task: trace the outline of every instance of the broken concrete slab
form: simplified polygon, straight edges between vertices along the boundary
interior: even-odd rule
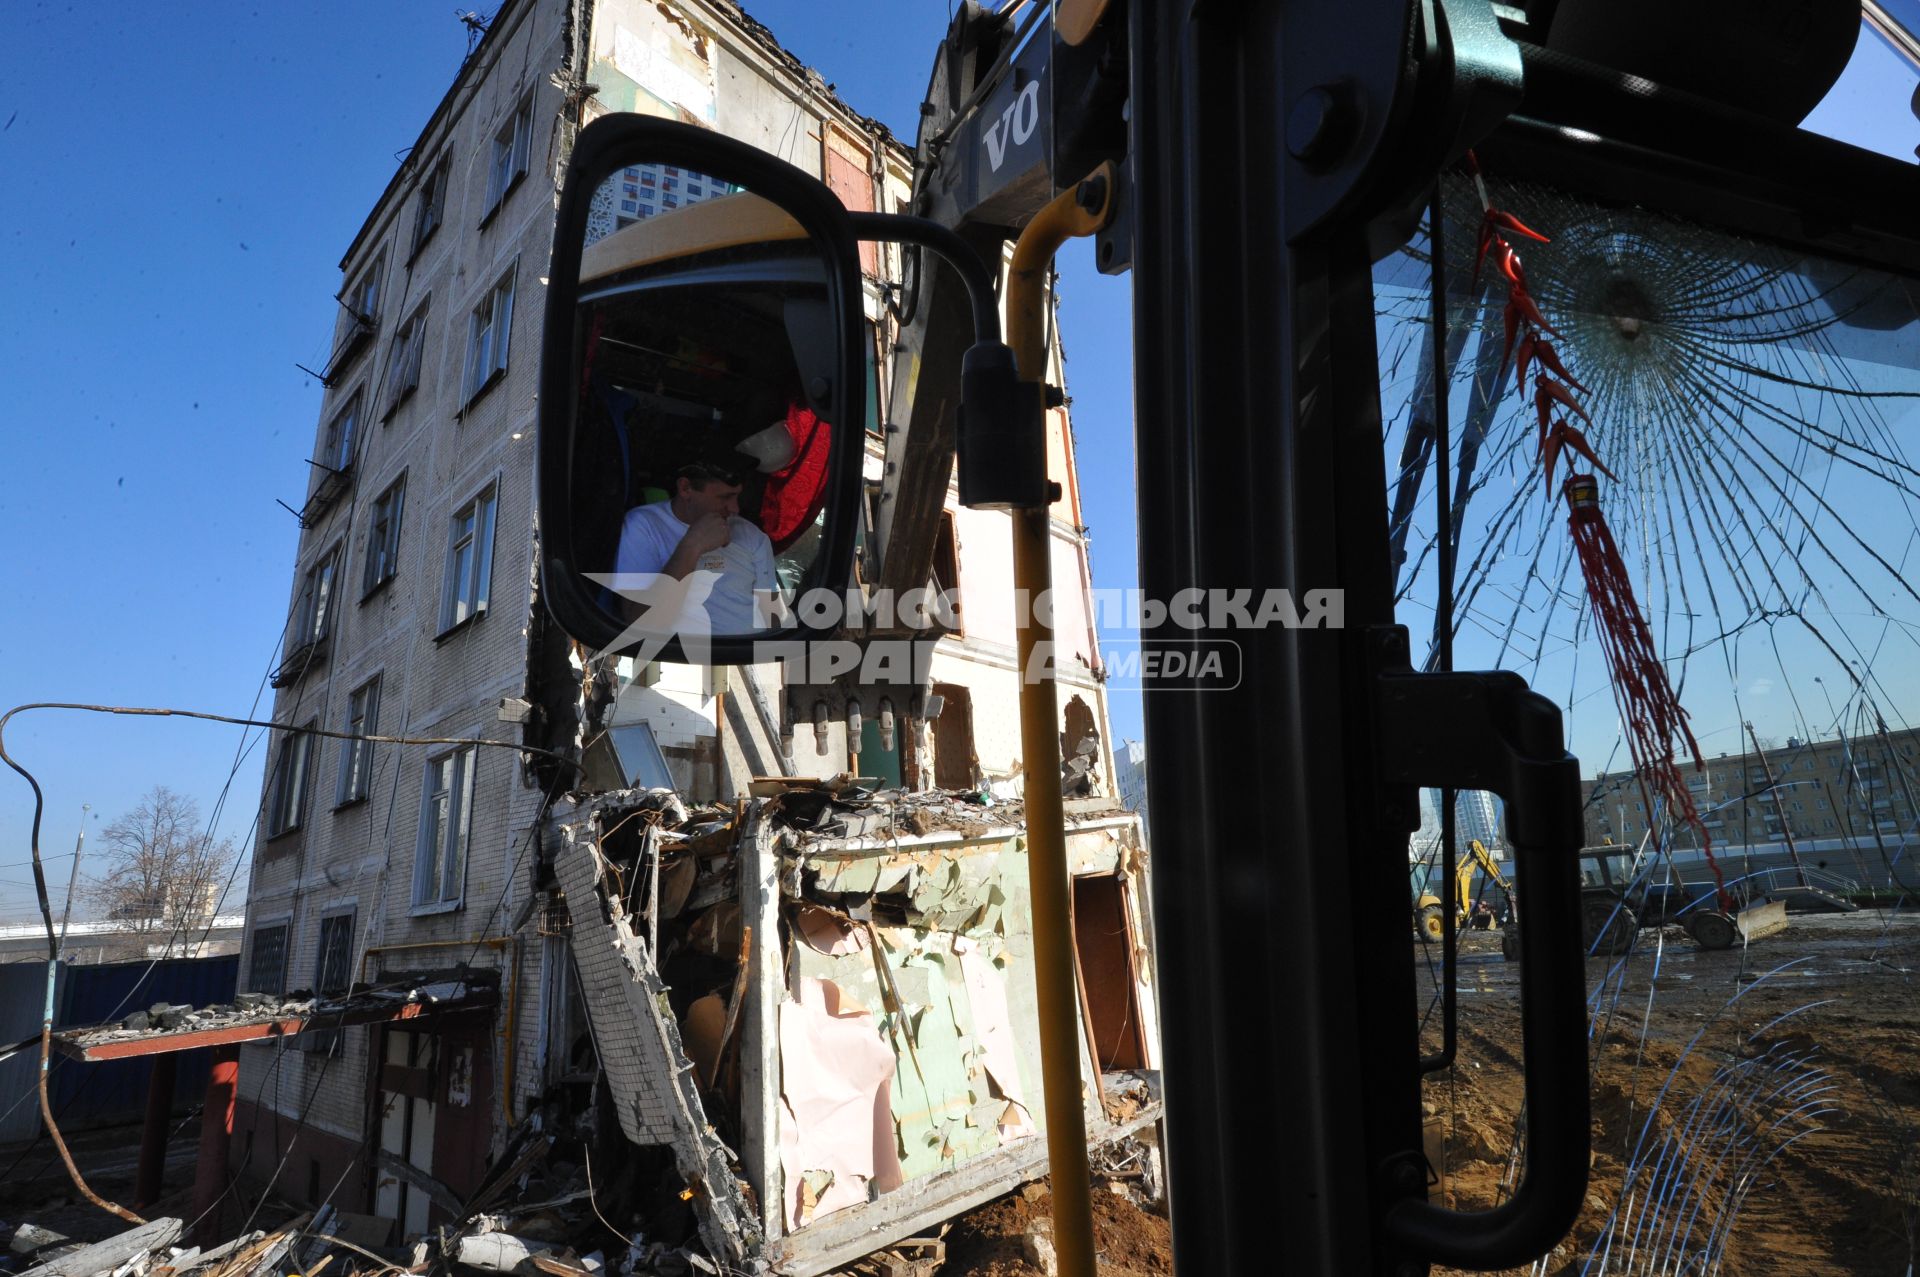
[[[558,1244],[519,1237],[503,1232],[462,1235],[454,1245],[452,1258],[459,1264],[492,1272],[519,1273],[541,1271],[529,1262],[535,1257],[560,1248]]]
[[[70,1240],[65,1235],[29,1222],[21,1224],[15,1231],[9,1243],[9,1250],[15,1255],[26,1256]]]

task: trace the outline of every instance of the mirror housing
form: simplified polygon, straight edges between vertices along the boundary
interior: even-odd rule
[[[597,119],[579,133],[568,165],[550,261],[540,380],[536,493],[540,536],[541,593],[553,618],[570,637],[601,654],[636,654],[644,659],[726,665],[773,658],[756,647],[823,637],[833,623],[809,625],[806,608],[763,609],[770,593],[762,582],[753,614],[778,617],[767,627],[706,634],[667,620],[658,626],[633,620],[649,611],[612,560],[627,557],[627,525],[644,503],[678,512],[681,493],[709,486],[705,463],[721,448],[729,470],[715,482],[752,501],[741,485],[800,463],[768,423],[784,403],[789,425],[802,418],[828,433],[805,444],[813,470],[802,513],[810,558],[789,568],[784,597],[823,587],[839,593],[848,581],[860,508],[867,386],[862,342],[863,298],[858,252],[847,210],[823,183],[763,151],[699,127],[634,114]],[[636,393],[598,383],[607,315],[646,323],[653,344],[630,346],[681,374],[693,392],[643,384],[637,393],[674,411],[679,435],[700,434],[700,451],[676,445],[673,457],[652,458],[658,439],[613,417],[607,402],[634,403]],[[649,222],[622,216],[600,195],[606,183],[639,166],[712,182],[714,198],[662,212]],[[754,302],[759,329],[742,333],[737,351],[707,345],[703,330],[681,330],[741,299]],[[769,541],[738,500],[722,523],[733,527],[732,546],[752,545],[770,565]],[[727,581],[717,549],[683,577]],[[704,401],[697,384],[729,382],[730,399]],[[781,382],[739,387],[773,367],[784,369]],[[699,521],[691,514],[678,522],[661,520],[671,536]],[[677,606],[705,614],[703,590]],[[672,571],[654,565],[639,570],[652,580]]]

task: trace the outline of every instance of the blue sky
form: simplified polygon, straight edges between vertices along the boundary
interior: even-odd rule
[[[323,367],[334,325],[339,257],[461,64],[468,35],[445,0],[335,0],[102,7],[53,1],[9,5],[9,32],[0,49],[0,383],[0,536],[13,550],[0,565],[0,700],[179,706],[245,716],[262,692],[287,605],[297,526],[275,498],[298,504],[306,489],[321,388],[295,365]],[[64,884],[83,803],[91,804],[90,837],[158,783],[195,797],[209,813],[233,775],[221,829],[246,844],[260,785],[261,748],[236,727],[37,711],[9,724],[7,748],[38,776],[48,798],[41,845],[56,883]],[[1071,372],[1082,428],[1113,442],[1088,450],[1087,505],[1103,585],[1132,579],[1132,476],[1130,439],[1127,282],[1096,276],[1079,245],[1063,256]],[[747,6],[857,107],[910,139],[948,7],[943,3],[762,3]],[[31,791],[7,771],[0,777],[0,921],[34,914],[27,848]],[[1121,716],[1138,735],[1137,703]]]
[[[461,62],[468,35],[445,0],[344,0],[101,7],[56,1],[12,4],[0,48],[0,382],[0,536],[11,549],[0,565],[0,703],[53,700],[188,707],[238,715],[271,703],[262,691],[286,609],[297,526],[275,498],[296,503],[305,490],[321,388],[295,365],[322,366],[333,329],[339,258]],[[158,783],[193,796],[209,811],[232,778],[220,830],[246,842],[258,798],[261,749],[237,729],[175,721],[36,712],[9,725],[7,747],[38,775],[48,800],[42,846],[62,882],[84,802],[95,832]],[[1122,589],[1135,583],[1129,280],[1098,276],[1082,243],[1062,253],[1063,320],[1097,586]],[[759,0],[746,6],[854,105],[910,138],[948,6],[940,0]],[[1908,159],[1919,136],[1892,64],[1836,98],[1833,124]],[[0,920],[29,916],[28,787],[0,773]],[[1114,698],[1114,735],[1140,735],[1138,698]]]

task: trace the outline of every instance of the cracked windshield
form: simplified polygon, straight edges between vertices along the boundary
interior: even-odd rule
[[[1439,253],[1429,227],[1375,270],[1395,584],[1418,664],[1511,668],[1560,704],[1582,771],[1581,921],[1587,964],[1595,1160],[1581,1223],[1536,1272],[1904,1272],[1915,1224],[1919,1123],[1910,1052],[1920,1036],[1920,937],[1908,911],[1920,875],[1910,850],[1920,778],[1917,480],[1909,442],[1920,423],[1920,281],[1726,233],[1648,208],[1589,198],[1482,170],[1441,183]],[[1427,976],[1421,1031],[1433,1051],[1451,1036],[1459,1054],[1424,1087],[1432,1137],[1444,1148],[1446,1191],[1458,1204],[1492,1208],[1517,1181],[1522,1134],[1513,865],[1501,852],[1501,806],[1490,793],[1426,791],[1411,871]],[[1458,937],[1452,1030],[1443,949],[1451,884]],[[1440,360],[1434,354],[1435,293],[1443,300]]]

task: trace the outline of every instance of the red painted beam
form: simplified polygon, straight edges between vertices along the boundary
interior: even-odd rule
[[[215,1049],[203,1107],[193,1203],[196,1242],[203,1247],[215,1244],[222,1238],[221,1214],[215,1210],[228,1177],[228,1166],[237,1091],[239,1054],[237,1045],[223,1045]]]
[[[143,1209],[159,1200],[162,1192],[168,1137],[177,1072],[178,1056],[170,1053],[156,1056],[152,1062],[134,1197],[135,1206]]]
[[[111,1039],[83,1044],[69,1037],[55,1036],[55,1048],[73,1058],[88,1061],[102,1061],[172,1053],[196,1048],[229,1046],[284,1035],[298,1034],[308,1022],[299,1018],[282,1019],[209,1029],[163,1032],[132,1038]]]
[[[464,999],[440,1002],[407,1002],[357,1007],[339,1012],[327,1012],[307,1017],[290,1017],[209,1028],[152,1032],[136,1037],[117,1036],[85,1040],[102,1030],[76,1030],[54,1035],[53,1046],[65,1056],[86,1061],[101,1061],[164,1054],[206,1047],[221,1047],[297,1034],[310,1029],[323,1030],[379,1022],[400,1021],[494,1005],[498,998],[492,989],[480,989]]]

